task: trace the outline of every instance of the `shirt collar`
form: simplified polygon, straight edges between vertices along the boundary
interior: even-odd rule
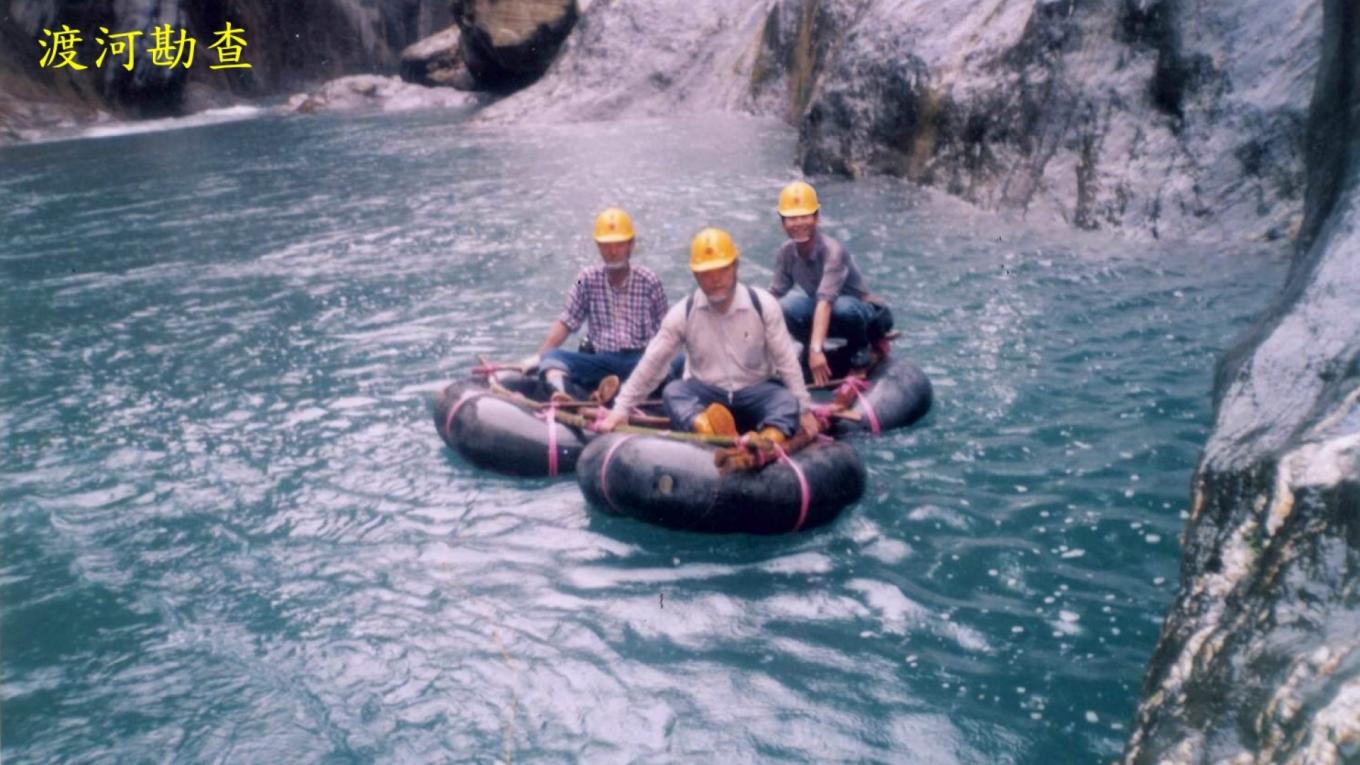
[[[734,283],[734,296],[732,305],[727,315],[743,310],[754,310],[749,291],[744,283],[738,281]],[[696,288],[694,307],[712,310],[710,302],[702,289]]]
[[[826,247],[824,238],[819,228],[814,234],[812,241],[812,248],[809,254],[806,258],[799,252],[797,243],[790,241],[793,244],[795,257],[809,261],[816,260]]]

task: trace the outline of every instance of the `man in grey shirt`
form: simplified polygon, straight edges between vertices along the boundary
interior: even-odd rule
[[[734,436],[737,430],[755,431],[771,441],[782,442],[802,427],[814,435],[818,426],[796,353],[777,302],[765,291],[743,285],[737,280],[738,252],[727,232],[711,228],[700,232],[692,241],[690,264],[699,288],[689,298],[669,310],[608,415],[595,427],[606,433],[627,420],[628,413],[666,376],[671,359],[683,348],[686,355],[684,378],[669,383],[663,391],[663,403],[674,429]]]
[[[819,386],[832,376],[823,345],[827,337],[844,337],[851,370],[868,368],[874,361],[871,349],[881,357],[887,355],[888,345],[884,336],[892,327],[891,313],[869,292],[852,256],[840,242],[817,231],[819,205],[814,187],[802,181],[794,181],[781,190],[778,207],[782,225],[789,239],[777,252],[771,293],[779,299],[789,332],[807,348],[808,369]],[[788,294],[796,284],[805,294]]]

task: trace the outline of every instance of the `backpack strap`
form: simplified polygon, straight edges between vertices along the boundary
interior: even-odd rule
[[[752,303],[757,314],[763,321],[764,317],[764,312],[762,304],[754,288],[749,285],[745,285]],[[687,322],[693,307],[694,294],[690,293],[686,300],[685,307],[685,317]]]

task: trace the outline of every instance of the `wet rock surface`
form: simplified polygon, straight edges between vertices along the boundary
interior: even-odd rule
[[[534,82],[549,66],[578,19],[576,0],[453,0],[453,12],[462,37],[462,57],[479,88],[492,91],[509,92]]]
[[[156,117],[184,113],[196,103],[220,103],[284,93],[356,72],[396,73],[399,50],[453,23],[446,0],[322,0],[300,4],[242,0],[203,3],[186,0],[146,3],[111,0],[91,3],[74,0],[16,0],[0,7],[0,126],[0,135],[28,135],[72,122],[87,122],[100,109],[122,118]],[[77,60],[90,67],[83,71],[40,68],[42,29],[60,29],[63,24],[83,32]],[[193,65],[174,68],[153,66],[148,51],[152,28],[169,23],[176,38],[180,28],[196,40]],[[100,69],[92,65],[101,48],[93,39],[101,25],[113,32],[140,31],[139,56],[131,72],[107,62]],[[251,69],[210,70],[217,59],[209,47],[228,20],[243,32],[246,45],[240,59],[251,64]],[[21,109],[12,105],[21,102],[47,104],[43,110]],[[205,91],[216,91],[220,97],[205,96]]]
[[[802,17],[788,32],[768,38],[773,51],[807,48],[814,84],[800,118],[800,162],[811,172],[902,175],[990,208],[1009,208],[1060,219],[1086,229],[1115,228],[1150,236],[1281,239],[1294,235],[1303,188],[1301,152],[1304,120],[1316,67],[1321,14],[1314,0],[1204,7],[1172,0],[950,3],[851,0],[818,4],[810,14],[801,1],[781,4],[782,15]],[[830,39],[800,42],[829,33]]]
[[[401,54],[400,76],[403,80],[416,84],[434,87],[445,86],[472,91],[477,85],[462,56],[461,43],[461,30],[455,25],[434,35],[409,46]]]
[[[547,74],[528,88],[489,108],[481,117],[489,121],[581,121],[658,116],[718,110],[763,111],[778,105],[757,106],[749,81],[757,55],[756,45],[766,13],[766,3],[752,0],[697,0],[691,3],[675,3],[664,0],[636,0],[621,2],[595,1],[586,8]]]
[[[361,110],[392,111],[426,108],[453,108],[471,106],[477,103],[477,95],[446,88],[432,88],[405,82],[396,77],[372,75],[353,75],[328,82],[309,93],[295,95],[288,100],[287,110],[304,114],[329,111],[357,111]]]
[[[1310,120],[1309,185],[1303,245],[1279,301],[1218,367],[1216,425],[1195,478],[1191,517],[1185,533],[1181,588],[1148,671],[1125,762],[1262,762],[1352,763],[1360,760],[1360,297],[1360,52],[1354,42],[1360,31],[1360,8],[1346,0],[1327,0],[1322,65]]]

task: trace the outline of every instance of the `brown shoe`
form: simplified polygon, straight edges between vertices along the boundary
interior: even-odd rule
[[[779,428],[772,426],[767,426],[758,433],[758,436],[773,445],[782,445],[786,442],[787,438]]]
[[[734,418],[729,410],[721,404],[713,403],[708,406],[694,421],[692,429],[695,434],[734,437],[738,435]]]
[[[620,380],[618,376],[614,375],[608,375],[602,379],[595,390],[590,396],[590,400],[603,406],[609,405],[613,400],[617,394],[620,388]]]

